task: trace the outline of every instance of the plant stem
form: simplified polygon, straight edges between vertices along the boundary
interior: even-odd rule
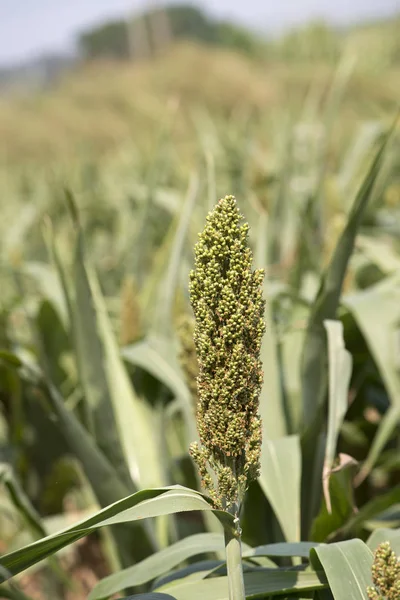
[[[241,540],[239,532],[240,530],[235,531],[231,529],[226,528],[224,533],[225,537],[225,545],[227,568],[229,591],[229,600],[245,600],[245,592],[243,574],[241,550]]]

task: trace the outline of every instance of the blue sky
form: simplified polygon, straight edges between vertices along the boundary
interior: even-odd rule
[[[154,0],[0,0],[0,65],[19,61],[47,51],[56,50],[64,50],[73,46],[74,35],[81,29],[110,17],[128,14],[133,9],[137,11],[156,2]],[[277,30],[321,16],[336,23],[344,24],[362,19],[391,14],[400,8],[400,0],[198,0],[194,3],[221,17],[229,17],[244,23],[263,29]]]

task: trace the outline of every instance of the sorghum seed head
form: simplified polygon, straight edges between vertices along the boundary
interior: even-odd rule
[[[248,245],[248,224],[244,223],[233,196],[225,196],[207,217],[207,222],[195,248],[195,268],[190,274],[190,297],[195,319],[194,339],[199,366],[197,423],[201,443],[207,452],[207,461],[216,472],[218,484],[216,496],[225,508],[239,503],[249,482],[258,476],[260,467],[261,429],[258,413],[259,396],[263,379],[262,367],[259,357],[264,327],[263,317],[265,304],[262,296],[263,270],[252,270],[252,253]],[[192,450],[192,455],[201,470],[204,466],[205,455],[199,456],[199,450]]]

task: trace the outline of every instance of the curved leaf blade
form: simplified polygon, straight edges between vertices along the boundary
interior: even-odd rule
[[[123,358],[130,363],[147,371],[155,377],[161,380],[176,396],[184,399],[185,401],[190,402],[190,395],[182,376],[177,366],[173,361],[170,354],[172,343],[153,335],[147,339],[125,347],[121,352]]]
[[[243,558],[247,558],[255,556],[287,557],[297,557],[308,558],[311,550],[319,545],[317,542],[294,542],[292,543],[276,543],[259,546],[243,552]]]
[[[233,518],[229,513],[214,510],[203,495],[190,489],[179,486],[143,490],[127,497],[99,511],[94,515],[58,533],[48,536],[21,549],[1,557],[0,564],[8,575],[6,579],[15,575],[43,559],[101,527],[134,521],[179,512],[199,510],[212,510],[225,527],[233,527]]]
[[[327,588],[326,580],[322,572],[308,571],[282,570],[275,569],[269,570],[261,570],[244,573],[245,590],[247,599],[264,598],[268,595],[283,595],[300,591],[310,591]],[[225,576],[217,578],[182,582],[165,586],[165,591],[170,592],[176,600],[205,600],[228,600],[228,578]]]
[[[98,327],[104,350],[104,364],[111,401],[120,438],[131,476],[140,488],[164,485],[164,479],[152,422],[153,417],[149,406],[137,396],[130,380],[121,356],[100,289],[97,279],[92,276],[91,281],[94,301],[98,312]]]
[[[373,559],[372,551],[359,539],[352,540],[328,545],[324,544],[312,550],[310,556],[315,569],[322,565],[325,572],[334,600],[368,600],[367,591],[367,587],[372,585],[372,578],[371,571]]]

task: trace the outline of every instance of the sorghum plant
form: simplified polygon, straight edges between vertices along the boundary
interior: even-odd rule
[[[207,223],[195,247],[195,270],[190,273],[190,297],[195,319],[194,339],[199,367],[197,381],[198,395],[197,422],[200,444],[192,443],[190,452],[198,467],[202,482],[216,507],[229,511],[235,516],[236,529],[232,538],[226,537],[228,571],[241,569],[239,512],[242,500],[249,483],[259,475],[261,443],[261,423],[258,415],[259,399],[263,376],[259,355],[264,329],[264,301],[262,297],[263,270],[252,270],[252,253],[248,243],[249,225],[244,223],[233,196],[225,196],[207,217]],[[243,583],[238,576],[235,586],[230,587],[230,598],[242,598],[244,593]]]

